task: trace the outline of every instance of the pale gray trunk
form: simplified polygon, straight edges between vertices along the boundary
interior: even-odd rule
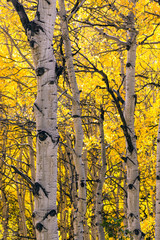
[[[56,214],[57,213],[56,206],[57,178],[57,146],[59,137],[57,130],[57,88],[55,68],[56,62],[53,53],[52,41],[53,35],[54,25],[56,14],[56,1],[50,1],[50,5],[44,0],[39,0],[38,11],[40,15],[40,21],[35,21],[44,29],[38,34],[33,36],[29,35],[30,38],[37,43],[37,47],[33,49],[33,57],[37,71],[38,88],[37,99],[34,105],[35,116],[36,118],[37,140],[37,151],[36,174],[36,182],[42,185],[42,186],[48,194],[48,196],[42,191],[39,192],[39,196],[35,196],[35,221],[37,233],[36,234],[37,240],[54,240],[58,239],[57,219]],[[44,69],[44,75],[40,73],[41,69]]]
[[[127,171],[127,208],[128,228],[131,233],[131,239],[138,240],[143,238],[143,234],[140,227],[139,206],[139,183],[140,179],[138,167],[137,156],[136,139],[134,127],[134,114],[136,102],[135,87],[135,72],[136,50],[136,42],[135,19],[133,12],[128,13],[128,26],[130,29],[128,32],[128,36],[131,42],[130,48],[127,53],[126,76],[126,87],[125,110],[125,118],[127,127],[126,131],[128,132],[128,139],[126,139],[126,143]]]
[[[155,240],[159,240],[160,236],[160,118],[159,121],[158,135],[157,140],[157,155],[156,172],[156,207],[155,224]]]
[[[34,154],[33,143],[33,139],[31,130],[29,130],[28,135],[28,141],[29,149],[30,163],[29,161],[30,165],[31,173],[31,178],[34,183],[35,179],[35,161]]]
[[[124,220],[123,218],[124,229],[127,229],[128,228],[127,213],[127,198],[126,194],[127,190],[127,185],[126,170],[126,164],[124,161],[122,164],[122,167],[124,175],[123,187],[125,191],[123,193],[123,204]],[[124,91],[125,89],[126,77],[124,69],[125,65],[124,64],[124,59],[122,51],[120,51],[120,63],[121,69],[120,67],[121,76],[121,80],[123,85]],[[123,108],[125,106],[125,104],[123,104]],[[125,109],[121,109],[123,110]]]
[[[19,175],[16,175],[15,178],[16,182],[17,196],[19,208],[19,231],[21,236],[23,236],[25,237],[21,239],[24,240],[27,235],[26,217],[25,214],[25,193],[26,191],[25,186],[23,186],[20,184],[17,183],[21,181],[20,180]],[[19,157],[19,161],[17,161],[17,169],[22,169],[22,161],[23,151],[21,147]],[[23,144],[23,138],[21,141],[21,144]]]
[[[53,51],[52,43],[54,27],[56,16],[56,0],[39,0],[37,11],[34,21],[29,21],[29,20],[22,5],[16,0],[11,0],[20,18],[28,38],[32,52],[32,54],[36,72],[38,85],[37,94],[37,98],[34,104],[34,109],[36,121],[37,141],[36,182],[33,190],[35,197],[35,209],[33,215],[35,220],[36,238],[38,240],[58,240],[57,217],[56,203],[57,181],[57,146],[59,137],[57,130],[57,88],[55,67],[56,63]]]
[[[34,155],[33,142],[32,132],[31,131],[33,130],[29,129],[28,136],[29,154],[30,160],[31,161],[29,161],[31,173],[31,178],[32,182],[35,182],[35,159]],[[31,210],[33,213],[34,209],[34,198],[32,193],[30,191],[30,198]],[[35,220],[32,216],[32,222],[34,226],[35,224]],[[33,229],[33,237],[35,237],[35,229]]]
[[[84,226],[83,228],[86,209],[86,184],[85,169],[84,164],[82,160],[83,136],[83,131],[81,118],[80,99],[80,93],[77,84],[74,67],[71,47],[71,43],[69,37],[68,27],[65,7],[64,2],[64,0],[59,0],[59,4],[60,10],[59,12],[61,23],[62,38],[64,43],[65,55],[66,62],[73,96],[72,105],[72,116],[74,121],[75,139],[75,147],[73,156],[75,164],[77,175],[78,173],[78,204],[77,209],[74,210],[77,211],[77,226],[75,230],[75,239],[79,240],[83,239],[84,231]]]
[[[99,125],[100,132],[101,148],[101,164],[102,164],[99,175],[99,180],[97,185],[96,194],[96,207],[95,211],[96,223],[98,235],[98,239],[101,240],[105,240],[105,235],[104,230],[102,225],[103,221],[102,214],[103,203],[102,198],[102,191],[105,180],[106,168],[106,149],[104,141],[104,133],[103,124],[103,120],[100,116]]]

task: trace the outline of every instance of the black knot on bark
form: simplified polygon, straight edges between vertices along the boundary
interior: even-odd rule
[[[30,47],[33,48],[34,48],[35,41],[33,40],[32,40],[28,43],[30,43]]]
[[[129,184],[128,187],[130,190],[133,189],[133,184]]]
[[[80,184],[82,188],[83,186],[84,188],[85,184],[84,179],[83,181],[82,179]]]
[[[130,213],[129,216],[130,217],[132,218],[134,215],[133,213]]]
[[[37,223],[35,227],[40,233],[42,231],[44,227],[42,223]]]
[[[52,85],[56,82],[52,80],[48,83]]]
[[[128,62],[126,65],[126,67],[131,67],[131,63]]]
[[[137,179],[139,182],[140,180],[140,176],[138,174]]]
[[[43,192],[48,199],[48,193],[43,186],[42,188],[42,185],[40,184],[41,183],[35,182],[33,188],[33,195],[35,196],[39,196],[39,192],[41,188]]]
[[[40,67],[36,69],[36,75],[38,76],[42,76],[43,75],[45,71],[44,67]]]
[[[54,209],[50,211],[49,214],[51,217],[55,216],[56,214],[56,209],[55,211]]]
[[[35,218],[36,217],[36,213],[34,211],[32,214],[32,218]]]
[[[38,135],[40,141],[45,141],[48,136],[45,131],[40,131],[39,130]]]
[[[133,231],[135,235],[139,235],[140,231],[139,229],[136,229]]]
[[[130,49],[130,45],[126,45],[126,50],[129,51]]]
[[[47,218],[48,218],[49,215],[52,217],[56,215],[56,210],[54,209],[46,213],[44,217],[43,216],[43,221]]]
[[[31,31],[31,36],[34,36],[34,34],[38,34],[40,29],[42,31],[44,32],[43,28],[34,21],[30,21],[27,25],[27,26],[26,30],[29,31]]]

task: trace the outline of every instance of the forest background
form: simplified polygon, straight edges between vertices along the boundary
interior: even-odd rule
[[[148,0],[138,1],[119,0],[93,1],[70,1],[65,1],[68,30],[72,53],[75,76],[80,94],[81,123],[83,130],[83,140],[82,161],[84,165],[86,179],[80,183],[82,188],[83,182],[86,188],[86,212],[83,224],[84,230],[84,239],[101,239],[102,230],[106,239],[132,239],[132,234],[139,235],[137,239],[155,239],[156,195],[156,181],[160,179],[156,173],[156,162],[159,158],[157,145],[160,136],[157,140],[160,105],[159,89],[160,85],[159,71],[160,51],[160,10],[159,1]],[[16,11],[10,1],[0,0],[0,78],[2,82],[0,92],[1,147],[0,172],[0,239],[35,239],[36,233],[34,223],[34,199],[32,185],[29,181],[35,182],[36,176],[36,125],[33,108],[37,93],[37,85],[35,67],[32,59],[30,47],[23,27]],[[57,162],[58,169],[57,184],[57,214],[59,239],[75,239],[75,214],[79,198],[79,187],[77,169],[74,159],[74,150],[76,143],[76,133],[74,120],[80,116],[73,113],[73,97],[74,93],[68,68],[61,21],[62,4],[57,4],[57,14],[53,38],[53,49],[58,67],[57,81],[58,95],[58,105],[57,120],[59,136],[59,142]],[[132,161],[127,155],[127,137],[122,116],[126,106],[126,79],[127,71],[130,71],[135,80],[135,91],[132,97],[134,104],[134,120],[136,147],[136,151],[138,158],[138,164]],[[140,181],[139,200],[136,204],[140,211],[140,222],[141,228],[136,231],[128,231],[128,218],[133,216],[127,214],[127,202],[128,190],[137,190],[134,184]],[[30,20],[34,19],[37,9],[37,1],[20,0]],[[127,175],[130,167],[126,165],[137,165],[139,174],[131,184],[127,183]],[[128,62],[128,55],[134,41],[136,41],[136,63],[134,72],[134,66]],[[127,19],[131,11],[134,13],[135,29],[128,28]],[[99,188],[101,199],[97,192]],[[132,40],[132,31],[135,35]],[[100,200],[100,209],[97,205]]]

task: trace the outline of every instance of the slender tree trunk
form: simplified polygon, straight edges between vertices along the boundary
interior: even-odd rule
[[[157,156],[156,173],[156,211],[155,228],[155,240],[158,240],[160,236],[160,117],[159,120],[158,134],[157,141]]]
[[[30,158],[29,161],[31,172],[31,178],[32,182],[35,182],[35,160],[34,156],[33,141],[32,133],[31,131],[33,130],[29,129],[28,134],[28,138],[29,150],[29,154]],[[30,196],[31,210],[33,213],[34,209],[34,198],[31,192],[30,191]],[[32,216],[32,222],[34,226],[35,224],[35,222],[33,217]],[[35,230],[33,227],[33,237],[35,237]]]
[[[131,239],[138,240],[143,238],[143,234],[141,231],[140,225],[139,206],[139,183],[140,179],[138,167],[137,156],[136,139],[134,125],[134,113],[136,104],[135,85],[135,73],[136,51],[136,40],[135,21],[135,17],[133,11],[130,11],[128,15],[128,22],[127,24],[130,30],[128,32],[128,37],[131,43],[129,47],[127,55],[126,74],[126,88],[125,111],[125,117],[127,128],[128,129],[124,130],[128,132],[128,137],[130,140],[126,138],[126,142],[127,172],[127,208],[128,228],[131,233]],[[131,1],[135,4],[136,1]]]
[[[101,159],[102,165],[100,171],[99,177],[99,181],[97,185],[96,196],[96,207],[95,211],[96,223],[98,235],[98,239],[101,240],[105,240],[105,235],[104,230],[102,224],[103,223],[102,214],[103,203],[102,198],[102,191],[105,180],[106,168],[107,167],[106,162],[106,149],[104,141],[104,133],[103,124],[104,116],[103,109],[101,109],[101,116],[99,122],[100,135],[101,143]]]
[[[84,164],[82,160],[83,136],[83,131],[81,118],[80,99],[80,93],[77,84],[74,67],[71,47],[71,43],[69,37],[68,27],[67,23],[66,12],[64,2],[64,0],[59,0],[59,4],[60,10],[59,12],[61,23],[62,38],[64,43],[65,52],[65,56],[69,78],[71,86],[73,96],[72,107],[72,116],[74,120],[75,140],[75,149],[73,156],[78,177],[78,208],[76,209],[77,213],[77,229],[75,229],[75,239],[79,240],[83,239],[84,231],[84,226],[83,228],[86,209],[86,184],[85,169]]]
[[[93,216],[92,214],[91,227],[91,240],[97,240],[97,236],[96,221],[95,211],[96,209],[96,198],[95,194],[97,190],[98,183],[96,182],[95,182],[92,188],[92,194],[93,202],[92,211],[94,214]]]
[[[25,199],[25,186],[23,186],[17,182],[21,182],[20,181],[19,175],[17,175],[16,174],[15,179],[17,183],[16,184],[17,194],[19,209],[19,231],[21,236],[25,236],[24,237],[24,238],[22,237],[22,240],[24,240],[27,236],[27,228],[26,224],[25,207],[24,201]],[[21,164],[22,160],[23,150],[21,147],[19,157],[19,161],[17,161],[17,169],[22,169],[22,162]],[[23,145],[23,138],[21,142]]]
[[[2,234],[3,238],[1,239],[8,239],[8,235],[9,225],[8,226],[9,218],[9,205],[7,197],[7,194],[5,189],[5,185],[6,185],[4,180],[3,179],[3,175],[5,175],[5,166],[3,160],[4,162],[6,157],[6,153],[7,135],[7,128],[8,127],[4,126],[4,130],[1,124],[0,125],[0,129],[2,138],[0,142],[1,149],[2,159],[0,159],[0,186],[1,198],[2,214],[1,218],[3,219],[2,224],[3,233]],[[0,110],[0,117],[2,117],[2,110]],[[1,91],[0,93],[0,104],[1,102]]]
[[[37,98],[34,104],[34,110],[36,119],[37,141],[36,182],[34,186],[33,192],[35,196],[35,208],[34,212],[36,233],[36,240],[58,240],[57,217],[56,203],[57,181],[57,148],[59,137],[57,130],[57,97],[56,66],[56,61],[53,52],[52,40],[56,15],[56,0],[39,0],[37,11],[34,21],[29,21],[29,20],[22,5],[16,0],[11,0],[20,18],[28,38],[32,52],[38,83]]]
[[[77,196],[77,192],[76,175],[76,171],[74,166],[73,165],[73,154],[68,151],[70,150],[66,149],[66,158],[69,163],[69,167],[68,165],[70,178],[69,182],[71,190],[71,199],[72,209],[71,226],[73,226],[73,229],[71,229],[71,236],[73,237],[76,231],[78,225],[77,220],[77,211],[74,210],[77,209],[78,201]],[[72,146],[69,135],[67,133],[67,147],[68,145],[71,150],[72,148]]]
[[[34,154],[33,143],[33,139],[31,130],[29,130],[28,135],[28,139],[29,149],[30,163],[29,161],[30,165],[31,173],[31,178],[34,183],[35,179],[35,161]]]
[[[123,204],[124,220],[123,218],[124,229],[128,229],[127,213],[127,198],[126,194],[127,190],[127,185],[126,170],[126,164],[124,161],[122,164],[123,174],[124,172],[123,176],[124,175],[123,187],[125,191],[124,193],[123,191]],[[121,69],[120,67],[121,71],[120,70],[121,74],[121,80],[123,85],[123,89],[125,90],[126,82],[126,77],[124,69],[125,65],[124,64],[124,59],[122,51],[120,51],[120,63]],[[124,103],[123,105],[125,105]]]

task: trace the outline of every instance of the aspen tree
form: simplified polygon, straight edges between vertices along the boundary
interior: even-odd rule
[[[139,198],[139,183],[140,179],[138,165],[137,156],[136,139],[134,123],[134,113],[136,105],[136,99],[137,97],[135,93],[135,73],[136,51],[136,37],[137,33],[135,29],[135,20],[134,9],[136,4],[136,0],[132,0],[133,5],[133,9],[129,12],[127,20],[128,32],[127,56],[126,71],[126,86],[125,109],[124,113],[126,124],[126,126],[123,125],[122,127],[124,131],[126,139],[126,153],[127,165],[126,163],[127,169],[127,210],[128,226],[128,230],[130,231],[133,238],[135,240],[143,239],[143,234],[140,227]]]
[[[34,20],[30,21],[22,4],[17,1],[19,0],[10,0],[19,15],[22,24],[25,30],[31,48],[34,65],[37,77],[37,98],[34,104],[34,110],[36,119],[37,141],[37,146],[36,177],[33,189],[33,192],[35,196],[35,208],[33,214],[35,220],[36,238],[38,240],[54,240],[58,239],[57,220],[56,200],[57,182],[57,149],[59,137],[57,130],[57,97],[56,62],[53,52],[53,47],[52,42],[54,27],[56,16],[56,0],[39,0],[36,15]]]
[[[75,137],[75,146],[73,156],[78,177],[78,198],[77,209],[75,209],[74,237],[75,240],[81,240],[83,239],[84,231],[84,221],[86,210],[86,185],[85,168],[84,164],[82,160],[83,138],[83,131],[81,118],[80,99],[80,91],[79,91],[76,79],[74,67],[73,62],[72,52],[71,48],[71,44],[69,36],[67,19],[65,7],[64,0],[59,0],[59,6],[60,8],[59,12],[61,23],[62,38],[64,43],[65,55],[66,64],[72,91],[73,96],[72,105],[72,115],[74,123]]]
[[[157,140],[157,156],[156,173],[156,213],[155,217],[156,215],[155,224],[155,240],[158,240],[160,236],[160,118],[159,121],[158,133]]]
[[[106,147],[104,141],[104,128],[103,124],[104,118],[104,111],[102,107],[101,108],[101,112],[99,122],[100,135],[101,143],[101,159],[102,165],[100,169],[99,176],[99,180],[97,185],[96,194],[96,206],[95,213],[98,236],[98,239],[101,240],[105,240],[105,233],[102,225],[103,221],[102,214],[103,203],[102,198],[102,191],[105,180],[106,170],[107,165],[106,160]]]
[[[125,24],[127,27],[127,41],[125,42],[114,36],[111,36],[103,32],[103,30],[96,27],[95,29],[107,39],[110,39],[114,41],[119,45],[123,45],[126,47],[127,51],[126,75],[125,80],[125,90],[126,94],[125,101],[125,106],[124,115],[117,99],[114,93],[115,91],[110,88],[108,78],[102,71],[100,72],[104,78],[108,90],[115,102],[119,113],[121,118],[122,123],[121,127],[124,133],[126,141],[126,155],[125,160],[126,158],[127,174],[127,209],[128,229],[131,235],[131,239],[138,240],[144,238],[144,234],[141,230],[140,226],[139,205],[139,183],[140,179],[138,165],[137,156],[136,139],[134,123],[134,115],[137,98],[135,91],[135,70],[136,54],[136,50],[137,46],[136,41],[137,32],[135,28],[135,17],[134,12],[136,4],[135,0],[128,1],[133,3],[132,10],[130,10],[126,18],[123,14],[119,14],[125,22]],[[118,10],[113,3],[111,6],[114,10]]]

